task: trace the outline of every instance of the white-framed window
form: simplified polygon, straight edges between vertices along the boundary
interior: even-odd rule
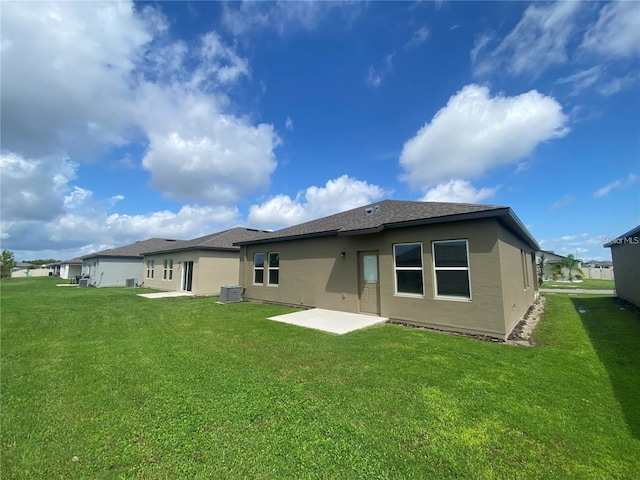
[[[254,271],[253,284],[264,284],[264,253],[254,253]]]
[[[268,252],[268,285],[279,285],[279,252]]]
[[[146,263],[147,269],[147,273],[146,278],[151,279],[155,278],[154,277],[154,273],[155,261],[153,260],[147,260]]]
[[[173,259],[164,259],[163,262],[163,280],[172,280],[173,276]]]
[[[524,288],[525,290],[529,288],[530,284],[529,279],[529,272],[527,259],[527,255],[525,251],[521,249],[520,251],[521,253],[521,258],[523,277]]]
[[[416,243],[394,244],[393,248],[396,294],[402,294],[423,296],[424,294],[422,243]]]
[[[471,299],[470,272],[469,265],[468,240],[433,241],[432,245],[435,283],[435,297],[461,299]]]

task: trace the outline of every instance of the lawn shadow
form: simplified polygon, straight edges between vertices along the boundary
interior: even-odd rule
[[[640,399],[640,312],[636,307],[611,296],[583,296],[569,298],[578,312],[583,325],[600,360],[608,373],[616,398],[620,405],[628,428],[633,438],[640,439],[640,410],[638,406]]]

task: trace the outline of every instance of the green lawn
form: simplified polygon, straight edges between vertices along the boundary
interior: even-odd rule
[[[570,479],[637,478],[640,467],[640,321],[635,313],[620,309],[612,297],[550,295],[545,316],[536,330],[537,348],[518,347],[386,324],[340,336],[265,320],[266,316],[293,311],[284,307],[246,303],[221,305],[213,298],[142,299],[134,289],[86,289],[55,287],[54,279],[12,279],[1,284],[1,478],[146,479],[203,478],[297,478]]]
[[[545,281],[541,288],[574,289],[605,290],[614,290],[615,288],[614,280],[594,279],[583,279],[583,282],[561,282]]]

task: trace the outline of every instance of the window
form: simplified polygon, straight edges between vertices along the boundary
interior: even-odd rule
[[[254,253],[254,277],[253,284],[264,284],[264,253]]]
[[[457,240],[453,241],[442,241],[432,242],[435,279],[436,297],[449,297],[456,298],[471,299],[470,279],[468,257],[468,245],[467,240]]]
[[[172,280],[173,276],[173,260],[171,259],[164,259],[163,264],[163,280]]]
[[[530,285],[529,280],[529,274],[527,262],[527,255],[525,251],[520,249],[521,255],[522,270],[523,274],[524,288],[525,290],[529,288]]]
[[[394,264],[396,284],[396,293],[402,294],[419,295],[424,295],[423,278],[422,253],[422,243],[411,243],[409,244],[397,244],[393,246],[394,254]]]
[[[146,275],[148,279],[153,279],[154,277],[154,269],[155,261],[153,260],[147,260],[146,264],[147,268],[147,275]]]
[[[270,252],[268,255],[268,285],[279,285],[279,252]]]

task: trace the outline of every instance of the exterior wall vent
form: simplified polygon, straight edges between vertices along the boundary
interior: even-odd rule
[[[83,288],[85,288],[89,286],[89,279],[87,278],[80,278],[78,282],[78,287]]]
[[[126,279],[125,282],[125,288],[134,288],[135,286],[135,279]]]
[[[369,216],[376,212],[377,212],[380,210],[380,206],[378,205],[376,205],[372,207],[367,207],[365,210],[366,215]]]

